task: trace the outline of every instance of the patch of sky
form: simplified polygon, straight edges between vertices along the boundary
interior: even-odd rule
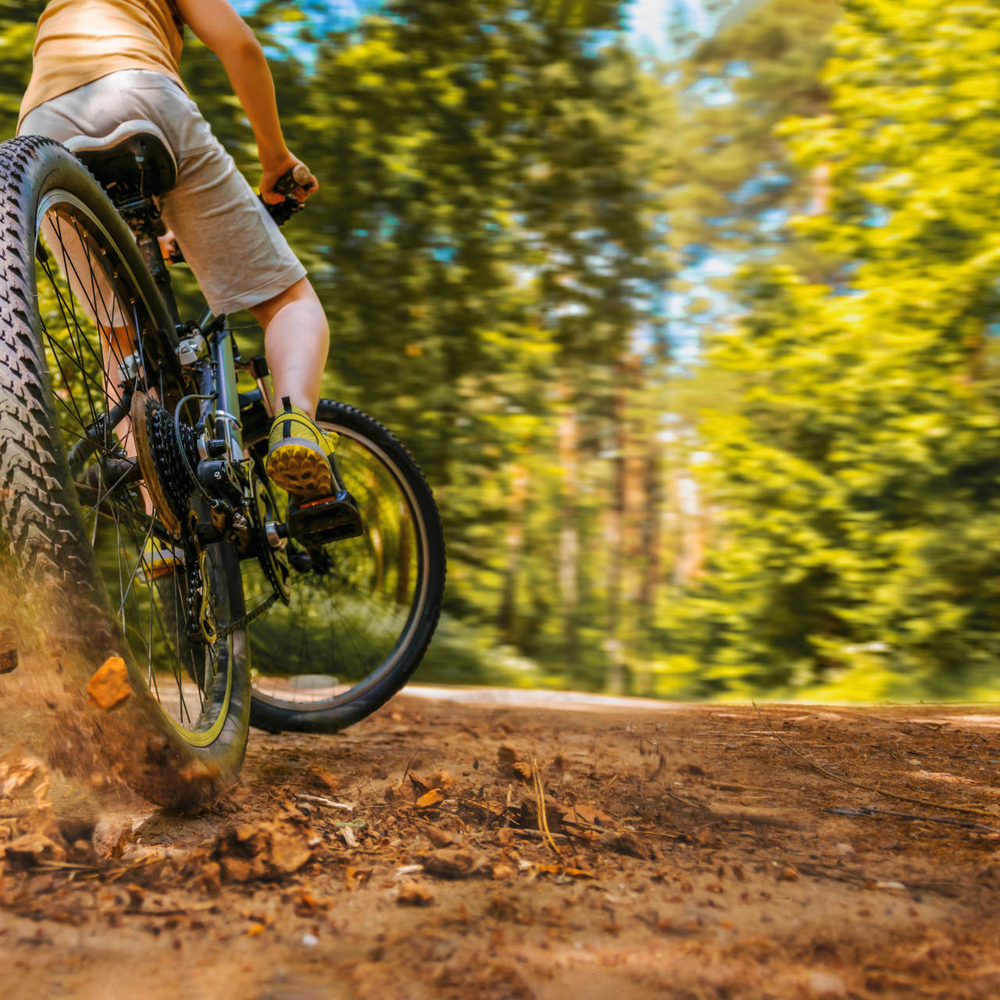
[[[688,93],[698,97],[708,106],[721,106],[733,103],[735,99],[734,94],[724,80],[713,77],[707,77],[699,80],[688,89]]]
[[[730,200],[737,204],[743,204],[762,195],[787,187],[791,180],[787,175],[774,170],[770,165],[765,165],[759,173],[747,181],[736,191],[730,195]]]
[[[864,226],[875,228],[881,227],[887,224],[891,217],[890,211],[883,206],[879,205],[872,205],[864,222]]]
[[[758,227],[761,232],[768,233],[772,233],[777,231],[782,228],[789,218],[789,211],[779,208],[773,208],[765,211],[758,216]]]

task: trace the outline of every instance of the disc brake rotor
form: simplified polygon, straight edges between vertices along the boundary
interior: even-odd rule
[[[274,519],[273,500],[261,479],[254,474],[253,481],[254,502],[250,505],[253,533],[255,537],[259,563],[274,591],[285,604],[290,600],[290,579],[291,571],[286,553],[283,548],[272,546],[269,540],[266,525],[269,519]]]

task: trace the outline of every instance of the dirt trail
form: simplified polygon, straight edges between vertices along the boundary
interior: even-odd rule
[[[316,998],[536,998],[995,997],[1000,995],[1000,787],[993,782],[1000,751],[1000,710],[929,706],[868,709],[789,706],[741,707],[628,705],[565,699],[574,710],[517,706],[508,695],[456,694],[468,702],[406,695],[349,732],[328,738],[253,733],[242,785],[215,809],[191,818],[153,812],[135,800],[108,812],[95,831],[47,828],[47,839],[8,850],[0,895],[0,955],[5,997],[249,997],[288,1000]],[[45,794],[37,774],[9,795],[0,834],[10,844],[25,828],[13,815],[18,797]],[[843,781],[881,787],[922,802],[898,801]]]

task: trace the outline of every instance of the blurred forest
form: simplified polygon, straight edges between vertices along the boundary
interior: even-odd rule
[[[269,49],[288,143],[321,179],[322,189],[288,231],[328,309],[334,336],[325,392],[369,410],[406,441],[436,488],[451,558],[446,613],[421,675],[425,680],[560,686],[667,697],[988,698],[1000,687],[1000,393],[995,348],[1000,309],[1000,0],[962,5],[934,0],[775,0],[734,5],[711,37],[692,36],[679,16],[671,20],[670,59],[637,54],[622,30],[630,8],[608,0],[395,0],[363,4],[360,21],[334,17],[327,2],[266,0],[249,18]],[[216,60],[188,34],[182,72],[193,95],[251,181],[259,177],[251,132]],[[41,3],[0,1],[0,113],[4,134],[12,135]],[[245,354],[260,335],[238,318]]]

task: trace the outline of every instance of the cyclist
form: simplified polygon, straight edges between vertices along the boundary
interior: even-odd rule
[[[31,79],[20,109],[18,134],[43,135],[62,142],[79,135],[105,137],[127,121],[149,120],[164,132],[178,162],[178,182],[161,200],[161,212],[197,278],[210,307],[218,315],[249,309],[265,330],[265,353],[283,410],[272,425],[267,460],[268,476],[292,495],[305,499],[328,495],[338,488],[329,459],[330,445],[314,421],[329,343],[329,330],[325,314],[305,270],[184,89],[179,70],[185,25],[219,57],[253,129],[262,169],[261,193],[270,204],[282,201],[275,182],[300,163],[285,144],[278,116],[273,80],[262,49],[249,27],[226,0],[50,0],[37,22]],[[301,201],[319,188],[312,175],[307,188],[295,191]]]

